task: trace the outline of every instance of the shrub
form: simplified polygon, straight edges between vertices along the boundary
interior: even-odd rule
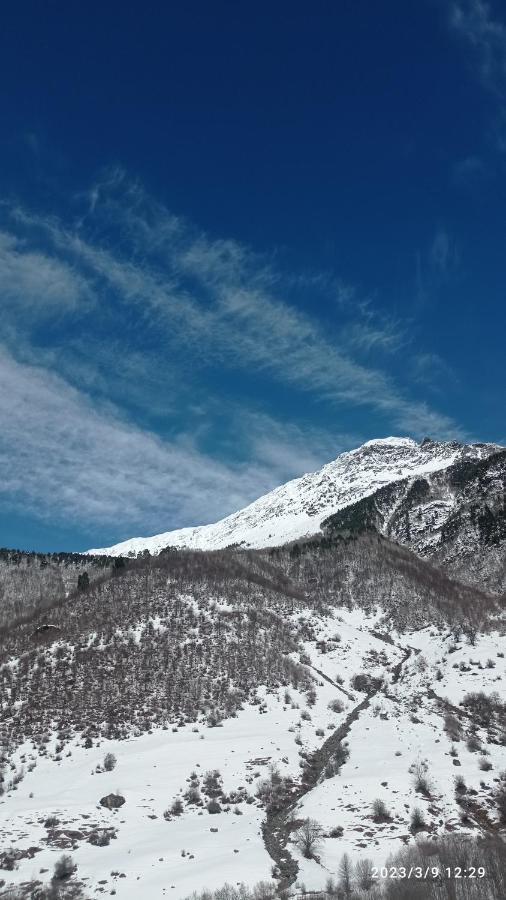
[[[184,805],[180,798],[176,798],[173,802],[170,808],[171,815],[177,816],[181,815],[184,810]]]
[[[421,762],[415,765],[413,774],[414,786],[416,791],[429,798],[432,790],[432,785],[427,772],[427,763]]]
[[[213,799],[211,799],[208,803],[206,809],[207,807],[207,811],[211,814],[215,814],[220,813],[222,808],[221,807],[217,800]]]
[[[476,752],[481,750],[482,746],[480,740],[473,734],[468,737],[466,744],[467,748],[470,752]]]
[[[425,829],[426,823],[423,814],[419,808],[414,808],[411,815],[410,824],[410,831],[414,834],[419,831]]]
[[[71,877],[77,869],[77,865],[73,861],[71,855],[63,854],[55,864],[54,869],[53,878],[58,881],[65,880]]]
[[[483,771],[490,771],[492,768],[492,763],[484,756],[482,756],[479,761],[479,768]]]
[[[362,692],[369,692],[371,685],[371,681],[370,676],[365,673],[358,673],[352,677],[351,684],[353,689]]]
[[[269,812],[274,812],[280,810],[290,801],[293,784],[292,780],[288,777],[282,777],[274,767],[270,772],[268,778],[260,780],[257,784],[256,796]],[[248,798],[246,802],[251,802]]]
[[[203,784],[203,792],[212,798],[219,796],[223,793],[222,788],[220,771],[216,770],[211,770],[205,773]]]
[[[93,833],[90,837],[89,841],[92,845],[101,847],[103,846],[107,846],[110,844],[111,836],[107,830],[103,829]]]
[[[16,851],[13,847],[9,849],[0,854],[0,864],[1,868],[7,871],[13,871],[16,867]],[[2,880],[1,885],[5,884]]]
[[[449,713],[445,715],[444,724],[444,728],[451,740],[456,741],[460,741],[462,734],[462,729],[459,721],[454,714]]]
[[[314,706],[315,702],[316,702],[317,696],[316,692],[312,686],[307,692],[306,697],[308,707],[309,706]]]
[[[330,830],[329,835],[330,838],[339,838],[343,836],[344,830],[342,826],[336,826]]]
[[[201,803],[201,795],[198,787],[194,786],[190,786],[190,787],[185,795],[188,803],[192,805],[197,805]]]
[[[495,712],[499,705],[497,694],[487,695],[482,691],[477,692],[471,692],[465,695],[463,699],[462,704],[465,708],[469,709],[474,718],[478,720],[478,722],[486,727],[491,723]]]
[[[113,753],[107,753],[104,758],[103,765],[104,770],[109,772],[113,770],[117,763],[117,759]]]
[[[383,800],[379,799],[374,799],[372,806],[372,814],[374,822],[383,822],[391,820],[391,816]]]
[[[339,698],[335,698],[328,703],[328,708],[332,711],[336,713],[342,713],[344,710],[344,704]]]
[[[463,794],[467,792],[467,787],[464,779],[462,775],[455,776],[455,792],[458,794]]]

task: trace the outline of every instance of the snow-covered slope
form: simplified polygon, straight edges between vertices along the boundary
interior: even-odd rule
[[[322,520],[393,482],[443,470],[460,460],[471,459],[479,460],[501,449],[493,444],[462,445],[456,442],[437,442],[427,439],[420,444],[409,438],[390,437],[371,441],[352,451],[344,453],[318,471],[290,481],[258,499],[245,508],[213,524],[180,529],[145,538],[133,538],[108,548],[89,550],[91,554],[134,555],[146,549],[153,554],[168,546],[207,550],[218,549],[234,544],[258,548],[277,545],[319,533]]]
[[[357,609],[337,608],[326,617],[304,614],[316,633],[304,645],[306,664],[315,677],[311,699],[298,689],[258,687],[255,698],[215,728],[204,720],[137,734],[134,730],[127,740],[95,738],[87,743],[76,733],[62,751],[56,730],[48,735],[41,751],[29,740],[12,757],[5,794],[0,800],[0,876],[8,887],[22,884],[27,892],[15,896],[32,899],[34,886],[47,883],[57,859],[65,852],[70,853],[86,898],[105,892],[123,900],[169,897],[182,900],[195,890],[216,889],[225,882],[253,884],[260,880],[273,884],[273,861],[264,842],[266,811],[259,796],[259,787],[272,771],[299,784],[302,763],[342,726],[348,755],[335,774],[328,772],[300,797],[290,815],[299,820],[310,816],[322,826],[323,837],[317,859],[304,859],[290,834],[284,854],[296,860],[298,871],[294,890],[323,890],[330,876],[336,881],[344,852],[355,862],[366,856],[378,867],[407,844],[415,845],[409,822],[415,807],[423,812],[422,842],[450,832],[469,837],[489,821],[491,829],[498,828],[493,789],[506,762],[506,746],[499,741],[492,724],[485,728],[463,701],[470,691],[500,692],[506,676],[502,634],[482,634],[472,647],[433,627],[401,635],[381,635],[378,619]],[[210,815],[204,788],[207,771],[219,770],[221,784],[218,810]],[[358,671],[382,680],[373,694],[358,690],[353,678]],[[125,802],[121,809],[109,810],[100,805],[100,797],[119,791]],[[453,781],[457,774],[466,781],[467,819]],[[371,806],[377,798],[384,802],[390,818],[377,822]],[[427,766],[427,792],[417,789],[415,772]],[[112,771],[103,770],[106,753],[113,753],[118,763]],[[175,799],[182,801],[179,814],[166,814]],[[191,801],[191,786],[204,800]]]

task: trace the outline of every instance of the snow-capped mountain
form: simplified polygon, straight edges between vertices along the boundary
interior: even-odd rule
[[[444,471],[458,462],[483,460],[502,449],[498,445],[482,443],[467,445],[456,442],[438,442],[427,439],[420,443],[408,438],[390,437],[367,442],[357,449],[342,454],[319,470],[290,481],[258,499],[243,509],[213,524],[179,529],[150,537],[129,539],[108,548],[94,549],[88,553],[122,556],[133,555],[147,549],[154,555],[167,546],[206,550],[220,549],[233,544],[244,547],[259,548],[278,545],[320,533],[322,521],[338,511],[352,505],[373,494],[379,489],[398,481],[411,482],[420,477]]]

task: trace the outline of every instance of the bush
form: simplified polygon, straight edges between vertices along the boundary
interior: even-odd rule
[[[175,816],[179,816],[183,813],[184,809],[184,805],[180,798],[176,798],[173,802],[170,808],[171,814]]]
[[[107,753],[104,758],[103,765],[104,770],[109,772],[113,770],[117,764],[117,760],[114,754],[110,753]]]
[[[216,770],[211,770],[205,773],[203,784],[203,790],[205,794],[212,798],[217,797],[223,794],[220,771]]]
[[[391,820],[391,816],[383,800],[379,799],[375,799],[372,805],[372,814],[374,822],[383,822]]]
[[[328,703],[328,708],[332,711],[336,713],[342,713],[344,710],[344,704],[339,698],[335,698]]]
[[[371,687],[371,680],[370,676],[365,673],[356,673],[351,680],[351,685],[354,690],[361,692],[368,692]]]
[[[201,803],[201,795],[198,787],[194,786],[190,786],[190,787],[185,795],[188,803],[192,805],[197,805]]]
[[[89,841],[92,845],[101,847],[109,845],[111,840],[111,836],[110,832],[105,829],[103,829],[93,833],[89,838]]]
[[[413,834],[417,833],[417,832],[426,828],[426,823],[423,814],[419,808],[414,808],[411,815],[410,824],[410,829]]]
[[[336,826],[330,830],[329,835],[330,838],[339,838],[343,836],[344,830],[342,826]]]
[[[482,749],[481,741],[476,737],[477,736],[473,734],[468,737],[466,744],[467,748],[471,752],[476,752]]]
[[[14,848],[10,848],[2,853],[0,853],[0,868],[1,868],[7,871],[13,871],[16,867],[17,856],[16,855],[16,851]]]
[[[73,861],[71,856],[64,854],[57,861],[54,867],[53,879],[57,881],[65,880],[71,877],[77,869],[77,865]]]
[[[206,809],[207,807],[207,811],[211,814],[215,814],[220,813],[222,809],[220,805],[217,800],[213,799],[211,799],[208,803]]]
[[[496,694],[486,695],[483,691],[467,693],[462,701],[462,705],[469,710],[474,718],[482,725],[486,727],[491,723],[495,712],[501,708],[501,704]]]
[[[448,713],[445,717],[444,724],[444,728],[451,740],[456,741],[460,741],[462,734],[462,729],[459,721],[454,714]]]
[[[490,771],[492,768],[492,763],[484,756],[482,756],[479,761],[479,768],[483,771]]]
[[[467,787],[464,779],[462,775],[458,775],[455,779],[455,792],[458,794],[463,794],[467,792]]]
[[[421,762],[415,765],[413,774],[414,786],[416,791],[427,797],[430,797],[432,789],[432,784],[427,773],[427,763]]]
[[[281,776],[274,766],[270,772],[268,778],[260,780],[257,784],[256,796],[269,812],[275,812],[281,809],[290,802],[293,786],[292,780],[288,777]]]

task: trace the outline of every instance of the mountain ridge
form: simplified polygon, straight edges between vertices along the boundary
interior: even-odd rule
[[[388,437],[368,441],[359,447],[344,453],[315,472],[307,473],[276,488],[242,509],[214,523],[169,531],[149,537],[132,538],[109,547],[92,549],[86,552],[93,555],[132,556],[147,550],[154,555],[168,546],[205,550],[222,549],[232,544],[255,549],[278,545],[313,536],[321,532],[321,523],[342,509],[350,507],[387,485],[446,470],[458,462],[479,462],[505,449],[499,445],[486,443],[464,444],[454,441],[434,441],[428,438],[419,443],[410,438]]]

